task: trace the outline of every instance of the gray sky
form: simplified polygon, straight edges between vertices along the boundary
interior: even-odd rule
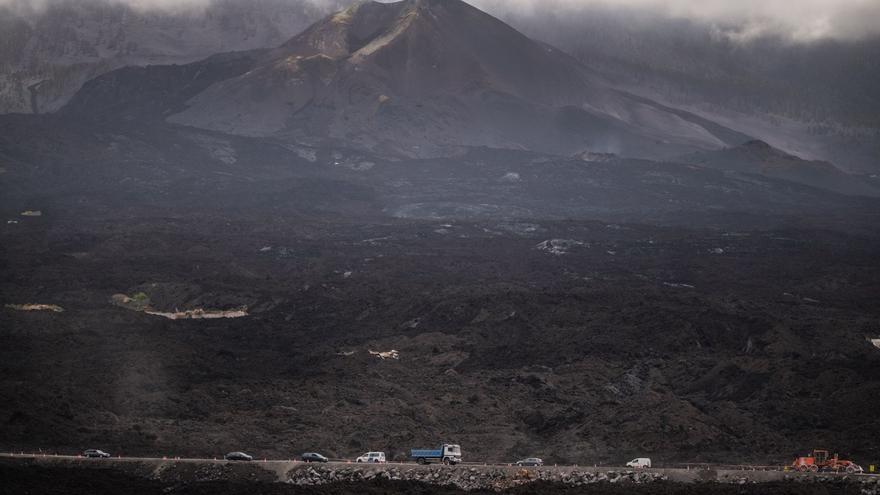
[[[730,33],[735,37],[746,39],[767,34],[779,34],[796,41],[807,41],[825,38],[855,39],[880,34],[880,0],[467,0],[473,4],[496,15],[515,14],[521,18],[525,15],[563,15],[585,11],[595,6],[610,7],[619,6],[661,16],[684,18],[735,27]],[[129,4],[138,8],[178,9],[182,7],[200,7],[213,0],[106,0]],[[76,2],[81,0],[0,0],[0,5],[14,3],[35,6],[58,1]],[[288,0],[292,2],[304,1],[320,4],[331,0]],[[254,0],[238,0],[246,3]]]
[[[690,19],[710,23],[736,27],[734,35],[746,39],[768,34],[782,35],[796,41],[807,41],[824,38],[836,38],[851,39],[880,34],[880,0],[468,0],[473,4],[492,12],[515,11],[518,16],[537,15],[542,11],[562,15],[585,11],[595,6],[634,9],[661,16]]]

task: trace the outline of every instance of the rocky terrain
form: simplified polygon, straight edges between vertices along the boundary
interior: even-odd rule
[[[316,467],[290,473],[289,482],[294,485],[307,486],[321,485],[333,483],[361,483],[374,480],[413,481],[435,485],[451,486],[467,490],[502,490],[538,482],[552,483],[571,486],[582,486],[603,483],[644,484],[666,480],[664,475],[656,473],[617,472],[613,471],[598,473],[579,471],[561,473],[543,470],[520,469],[512,475],[500,469],[494,471],[475,468],[449,469],[439,468],[430,470],[394,467],[376,472],[366,472],[355,468],[331,469]]]
[[[44,493],[118,493],[119,487],[126,487],[126,493],[280,493],[303,494],[376,493],[487,494],[491,493],[664,494],[728,493],[733,494],[846,494],[875,495],[880,489],[876,479],[821,476],[786,476],[781,480],[757,483],[745,475],[720,481],[707,481],[713,473],[707,471],[706,481],[672,482],[660,473],[638,472],[539,469],[465,468],[399,466],[377,467],[314,467],[301,465],[289,470],[262,463],[239,464],[213,463],[200,465],[189,462],[163,461],[157,466],[145,462],[127,461],[116,463],[82,461],[65,464],[63,460],[45,460],[29,463],[23,460],[6,460],[0,463],[0,472],[5,482],[0,493],[17,493],[34,490]]]

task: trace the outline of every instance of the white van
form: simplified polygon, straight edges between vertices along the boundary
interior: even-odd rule
[[[385,452],[368,452],[358,457],[356,460],[357,463],[385,463],[386,461]]]
[[[637,468],[651,468],[651,458],[636,458],[626,463],[626,467]]]

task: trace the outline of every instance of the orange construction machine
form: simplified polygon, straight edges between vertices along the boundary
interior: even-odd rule
[[[848,460],[841,460],[837,453],[832,457],[827,450],[813,450],[812,454],[807,456],[799,457],[792,463],[791,467],[795,470],[803,472],[834,471],[832,472],[860,473],[863,471],[860,466]]]

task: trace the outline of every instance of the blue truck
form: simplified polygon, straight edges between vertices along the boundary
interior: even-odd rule
[[[439,449],[411,449],[410,457],[420,464],[428,464],[432,462],[441,462],[448,465],[453,465],[461,462],[461,449],[459,445],[455,444],[443,444]]]

